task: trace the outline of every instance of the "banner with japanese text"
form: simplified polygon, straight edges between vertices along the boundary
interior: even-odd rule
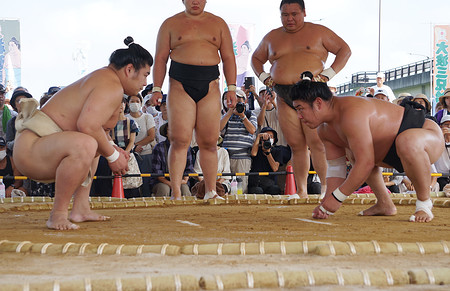
[[[236,85],[239,87],[244,85],[245,77],[255,77],[250,65],[250,61],[253,49],[251,45],[254,32],[255,26],[254,24],[228,24],[231,34],[233,42],[233,47],[236,59],[237,69],[237,80]]]
[[[435,25],[434,28],[433,53],[434,60],[433,71],[433,95],[437,103],[438,98],[444,94],[445,89],[450,87],[449,53],[450,31],[450,25]]]

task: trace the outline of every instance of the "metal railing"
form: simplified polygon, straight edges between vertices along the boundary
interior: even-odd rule
[[[410,64],[385,71],[385,81],[387,82],[420,74],[426,73],[431,71],[433,59],[427,59],[421,61]],[[376,83],[376,78],[377,72],[373,71],[369,71],[365,72],[359,72],[352,75],[351,81],[337,86],[337,93],[338,95],[346,93],[351,91],[360,87],[365,87],[369,84]]]

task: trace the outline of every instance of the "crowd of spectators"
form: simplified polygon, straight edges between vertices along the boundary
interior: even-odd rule
[[[279,124],[276,97],[276,93],[264,86],[257,91],[254,85],[236,90],[238,105],[234,108],[228,108],[222,101],[222,117],[220,123],[221,131],[218,135],[218,173],[252,173],[242,177],[242,193],[269,194],[275,195],[283,194],[285,177],[281,175],[262,176],[254,174],[261,172],[279,172],[284,171],[291,158],[291,150],[284,137]],[[167,95],[163,94],[160,106],[154,106],[149,103],[152,85],[148,85],[141,93],[135,96],[124,96],[118,124],[109,133],[112,142],[126,151],[134,155],[141,173],[168,174],[168,153],[170,142],[167,137],[169,129],[167,107]],[[54,184],[47,184],[26,180],[15,180],[11,177],[22,175],[16,170],[12,156],[15,134],[15,119],[21,111],[20,102],[21,98],[34,98],[25,87],[19,87],[15,89],[10,100],[5,100],[6,88],[0,84],[0,116],[2,123],[0,130],[0,176],[12,176],[4,179],[7,197],[15,189],[22,191],[24,195],[43,196],[52,196],[54,192]],[[401,106],[406,102],[414,102],[416,110],[423,110],[426,117],[439,124],[446,142],[446,149],[441,157],[433,166],[432,172],[450,173],[450,109],[450,88],[440,97],[433,116],[430,100],[424,93],[413,96],[408,93],[402,93],[394,100],[389,87],[383,84],[384,78],[379,73],[376,85],[370,88],[361,88],[355,95],[375,98]],[[126,197],[151,196],[171,196],[170,177],[143,178],[141,186],[131,189],[125,189]],[[407,177],[399,175],[390,176],[385,175],[385,183],[389,190],[396,193],[414,191],[414,187]],[[187,160],[184,174],[195,173],[201,174],[202,170],[198,161],[198,149],[194,140],[187,152]],[[91,195],[110,196],[112,189],[112,181],[107,179],[99,179],[94,182]],[[450,194],[450,177],[445,176],[438,178],[430,178],[430,189],[436,191],[446,191]],[[185,176],[181,186],[182,195],[189,196],[194,185],[202,182],[201,176],[194,178]],[[308,180],[308,194],[320,194],[320,179],[315,175],[311,175]],[[217,183],[226,195],[231,193],[231,176],[218,176]],[[100,157],[96,176],[110,176],[111,172],[105,159]],[[55,94],[59,91],[60,87],[52,86],[40,98],[41,107]],[[383,171],[398,174],[394,169],[384,167]]]

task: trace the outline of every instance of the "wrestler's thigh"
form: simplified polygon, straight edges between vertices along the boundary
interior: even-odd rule
[[[425,120],[425,125],[421,128],[417,128],[409,129],[405,131],[398,135],[396,139],[396,147],[398,154],[402,157],[407,157],[409,152],[413,153],[418,152],[425,150],[429,158],[431,163],[433,163],[439,158],[442,153],[444,149],[444,141],[442,132],[437,124],[430,120]]]
[[[293,148],[297,146],[305,147],[306,142],[305,135],[302,127],[301,122],[295,110],[286,104],[281,98],[277,98],[278,112],[278,117],[280,126],[282,130],[284,136],[289,145]]]
[[[190,142],[195,124],[196,114],[196,104],[188,94],[184,90],[180,82],[170,78],[170,83],[167,104],[169,127],[169,134],[171,142],[177,142],[190,143]]]
[[[20,172],[35,179],[41,179],[54,178],[56,170],[63,159],[69,156],[74,157],[74,161],[84,162],[95,157],[98,145],[95,139],[88,135],[82,133],[69,131],[53,134],[43,137],[39,137],[31,131],[26,130],[16,137],[14,152],[14,158],[15,164]]]
[[[210,83],[209,91],[207,95],[197,103],[197,113],[195,129],[196,131],[196,139],[199,146],[203,141],[207,144],[216,144],[220,129],[220,93],[218,85],[218,80],[215,80]]]

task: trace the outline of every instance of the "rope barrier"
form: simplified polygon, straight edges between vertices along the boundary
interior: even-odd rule
[[[238,172],[234,173],[230,172],[231,173],[218,173],[217,176],[229,177],[238,176],[260,176],[281,175],[294,174],[294,172],[284,171],[277,172],[256,172],[242,173]],[[144,178],[157,177],[170,177],[170,173],[164,173],[160,174],[154,173],[142,173],[140,174],[128,174],[122,175],[123,178],[128,177],[140,177]],[[0,179],[7,180],[15,179],[18,180],[26,180],[29,178],[25,176],[12,176],[6,175],[8,176],[0,176]],[[406,173],[395,173],[383,172],[382,175],[385,176],[406,176]],[[431,177],[450,177],[450,173],[431,173]],[[110,175],[108,176],[94,176],[93,179],[114,179],[115,175]],[[184,176],[193,177],[200,177],[205,176],[201,173],[188,173]],[[317,174],[317,171],[308,171],[309,174]]]
[[[283,271],[277,270],[262,272],[245,271],[240,273],[218,274],[198,277],[191,275],[142,276],[138,277],[134,276],[123,277],[99,278],[93,279],[89,277],[69,280],[57,280],[41,282],[27,282],[15,284],[0,284],[0,289],[5,290],[174,290],[178,291],[185,290],[219,290],[277,288],[293,288],[317,286],[365,286],[378,287],[416,285],[450,285],[450,268],[436,268],[430,269],[426,268],[404,269],[346,269],[334,268],[332,269],[311,269],[292,271]]]

